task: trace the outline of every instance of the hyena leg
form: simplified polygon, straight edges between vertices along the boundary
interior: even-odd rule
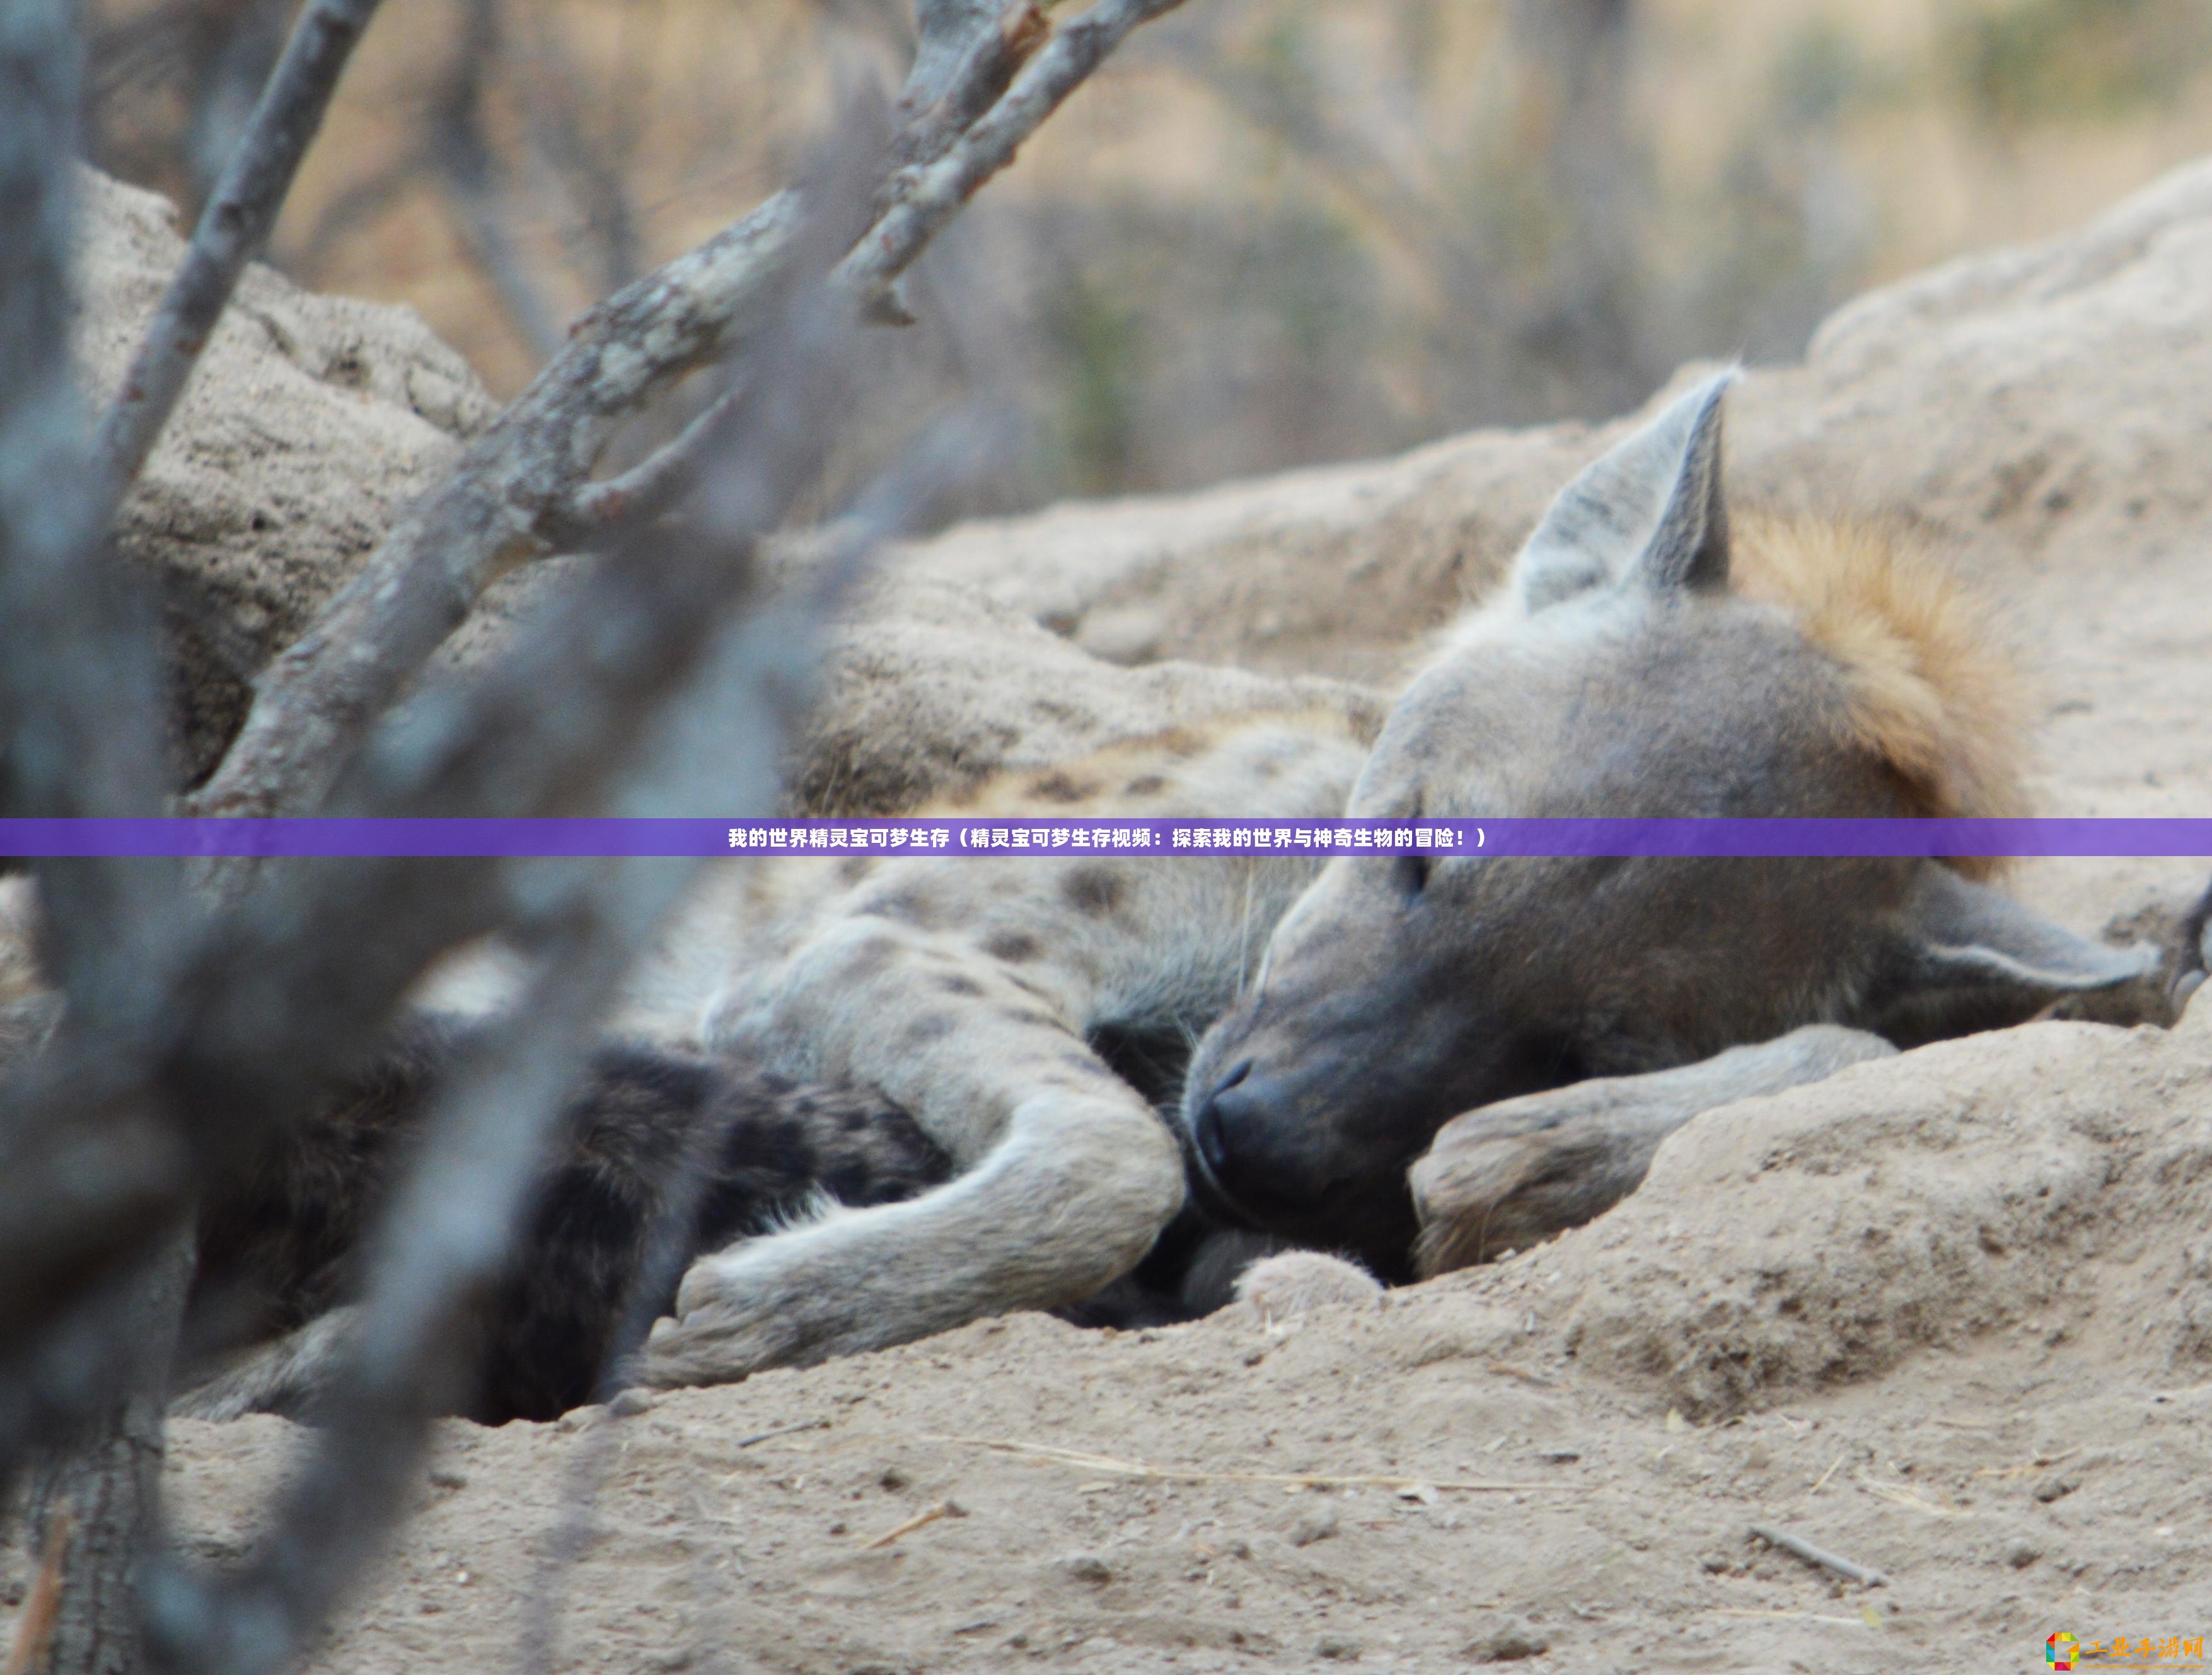
[[[1847,1065],[1893,1054],[1896,1049],[1874,1034],[1822,1024],[1802,1028],[1772,1041],[1730,1049],[1710,1059],[1655,1073],[1595,1079],[1477,1108],[1448,1123],[1409,1177],[1422,1229],[1416,1252],[1420,1273],[1429,1277],[1527,1247],[1593,1219],[1639,1186],[1662,1141],[1701,1111],[1825,1078]]]
[[[270,1413],[301,1421],[313,1420],[346,1362],[362,1320],[359,1305],[346,1305],[330,1310],[285,1335],[258,1346],[173,1399],[168,1412],[173,1417],[228,1422],[252,1413]]]
[[[1095,1095],[1043,1089],[1016,1107],[1003,1140],[975,1168],[916,1200],[844,1211],[787,1233],[754,1240],[695,1263],[678,1292],[677,1317],[658,1326],[640,1358],[640,1381],[667,1387],[732,1381],[775,1366],[801,1365],[916,1339],[1002,1312],[1063,1306],[1085,1297],[1136,1265],[1179,1206],[1183,1187],[1180,1156],[1164,1125],[1139,1099],[1102,1088]]]
[[[2208,963],[2212,963],[2212,887],[2201,891],[2172,894],[2114,919],[2104,929],[2106,942],[2148,944],[2158,950],[2159,963],[2136,980],[2064,998],[2048,1009],[2045,1016],[2064,1020],[2108,1023],[2127,1027],[2145,1023],[2172,1027],[2206,980]]]
[[[775,1365],[805,1364],[915,1339],[998,1313],[1073,1304],[1136,1265],[1182,1204],[1183,1168],[1176,1139],[1144,1100],[1082,1042],[1074,1021],[1079,1006],[1040,965],[1013,972],[945,941],[862,919],[797,961],[773,1009],[748,1024],[809,1045],[811,1075],[868,1080],[904,1107],[964,1169],[953,1181],[905,1203],[835,1213],[815,1223],[745,1243],[696,1263],[678,1291],[676,1319],[657,1327],[640,1362],[642,1379],[662,1385],[728,1381]]]

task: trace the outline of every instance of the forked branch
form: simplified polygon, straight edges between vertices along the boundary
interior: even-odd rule
[[[406,512],[307,631],[263,672],[245,725],[217,772],[192,803],[198,814],[304,814],[320,805],[343,761],[377,713],[459,624],[499,574],[576,538],[599,519],[655,505],[689,480],[695,434],[624,485],[590,487],[587,474],[621,424],[676,380],[749,343],[789,270],[800,203],[787,191],[702,246],[591,309],[529,389],[466,450],[447,478]],[[839,268],[841,286],[895,313],[890,287],[941,228],[1132,29],[1183,0],[1102,0],[1044,43],[1031,0],[1014,0],[993,13],[948,3],[924,13],[927,81],[891,155],[918,160],[893,182],[890,204]],[[957,133],[948,113],[985,112]]]

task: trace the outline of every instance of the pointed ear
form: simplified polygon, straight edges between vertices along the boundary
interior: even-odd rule
[[[2028,1021],[2057,1001],[2156,978],[2161,963],[2159,950],[2144,943],[2121,948],[2079,938],[1996,890],[1966,881],[1944,866],[1929,865],[1907,910],[1890,962],[1869,994],[1869,1027],[1904,1047]]]
[[[1579,593],[1631,579],[1656,591],[1724,586],[1728,575],[1729,538],[1721,470],[1722,400],[1738,373],[1732,368],[1703,383],[1671,404],[1650,423],[1587,467],[1560,493],[1516,560],[1516,580],[1525,609],[1532,613]]]

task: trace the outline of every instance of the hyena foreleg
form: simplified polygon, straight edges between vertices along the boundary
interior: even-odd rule
[[[951,1183],[905,1203],[847,1213],[699,1261],[679,1290],[677,1318],[658,1326],[641,1361],[646,1381],[666,1385],[728,1381],[773,1366],[803,1364],[907,1342],[1012,1309],[1059,1308],[1087,1296],[1137,1265],[1183,1202],[1183,1166],[1176,1140],[1144,1100],[1083,1042],[1076,1003],[1050,980],[982,960],[972,948],[866,918],[826,938],[798,962],[762,1027],[812,1045],[809,1073],[881,1085],[966,1168]]]
[[[1826,1078],[1850,1065],[1894,1054],[1896,1048],[1870,1032],[1816,1024],[1678,1068],[1645,1074],[1594,1079],[1476,1108],[1449,1122],[1409,1175],[1421,1229],[1415,1253],[1424,1278],[1519,1250],[1591,1220],[1637,1190],[1662,1141],[1700,1112]]]

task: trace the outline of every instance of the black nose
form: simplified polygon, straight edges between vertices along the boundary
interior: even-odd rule
[[[1247,1078],[1254,1065],[1248,1059],[1235,1065],[1206,1097],[1193,1122],[1193,1139],[1206,1168],[1218,1179],[1230,1174],[1232,1165],[1228,1134],[1229,1121],[1224,1106],[1234,1104],[1234,1092]]]

